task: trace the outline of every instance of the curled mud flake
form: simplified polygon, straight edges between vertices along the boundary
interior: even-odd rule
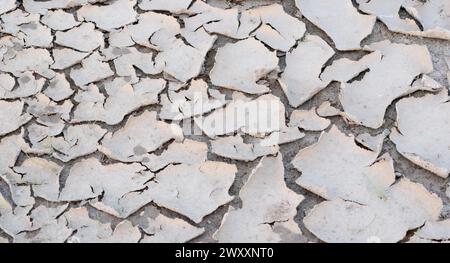
[[[47,87],[43,92],[46,96],[53,100],[53,101],[60,102],[68,98],[75,92],[72,88],[71,90],[70,84],[67,80],[65,74],[61,73],[56,73],[55,77],[50,80],[48,85]]]
[[[31,72],[26,72],[21,74],[17,81],[17,88],[15,85],[15,79],[8,74],[4,74],[0,75],[0,81],[5,80],[0,86],[0,99],[13,99],[29,97],[39,93],[42,89],[45,83],[45,79],[43,78],[36,79]]]
[[[97,27],[103,30],[108,31],[112,31],[115,29],[120,28],[137,20],[137,14],[133,7],[136,5],[137,0],[117,0],[109,4],[100,6],[94,5],[85,5],[80,8],[77,12],[77,16],[79,20],[83,20],[95,23]]]
[[[424,37],[435,38],[450,40],[450,3],[445,0],[431,0],[427,1],[415,0],[398,0],[394,1],[386,0],[375,0],[369,1],[361,0],[357,0],[358,7],[362,12],[375,15],[392,31],[407,34]],[[405,17],[401,16],[401,11],[405,11],[409,17]]]
[[[162,0],[144,0],[139,3],[139,8],[143,10],[150,11],[165,11],[169,12],[173,14],[180,14],[191,13],[188,9],[191,4],[194,0],[174,0],[170,1]]]
[[[10,236],[13,237],[23,231],[32,229],[32,223],[28,215],[32,208],[32,205],[26,206],[16,206],[14,209],[0,192],[0,229]]]
[[[55,11],[51,11],[47,12],[43,17],[42,15],[41,21],[43,24],[54,30],[59,31],[63,31],[68,30],[79,25],[81,23],[77,21],[76,21],[73,15],[62,10],[57,10]]]
[[[242,201],[242,207],[237,209],[231,207],[223,219],[219,230],[214,234],[214,238],[220,242],[298,242],[305,241],[300,230],[294,221],[294,217],[297,213],[297,207],[304,198],[288,188],[284,180],[284,169],[281,154],[280,152],[276,157],[263,157],[258,165],[252,172],[249,178],[241,190],[239,196]]]
[[[202,129],[205,134],[211,138],[239,131],[256,136],[262,136],[266,134],[282,130],[286,127],[285,120],[285,109],[279,98],[270,94],[266,94],[259,97],[253,100],[243,97],[234,98],[225,108],[217,109],[207,116],[194,119],[196,125]]]
[[[36,13],[44,15],[50,10],[59,9],[67,9],[81,6],[85,5],[89,3],[100,3],[106,0],[49,0],[45,1],[37,0],[22,0],[22,4],[25,10],[30,13]]]
[[[237,32],[239,27],[238,15],[239,11],[235,8],[225,9],[214,7],[202,1],[195,1],[189,9],[190,13],[196,14],[183,19],[184,24],[186,29],[190,31],[194,31],[201,27],[202,27],[209,33],[215,33],[223,35],[230,37],[236,37]]]
[[[261,140],[256,140],[252,143],[245,143],[240,135],[235,135],[237,136],[233,136],[218,138],[214,140],[211,140],[211,152],[219,156],[231,159],[242,161],[253,161],[260,157],[268,155],[273,155],[277,153],[279,149],[279,147],[275,145],[273,146],[264,146],[261,144]]]
[[[12,91],[16,84],[16,81],[14,77],[13,77],[9,74],[5,73],[1,73],[0,76],[0,93],[3,94],[9,93]]]
[[[423,186],[404,179],[395,184],[395,176],[392,159],[386,154],[377,159],[378,152],[367,150],[358,146],[352,136],[347,136],[339,131],[335,126],[329,132],[323,133],[318,142],[314,145],[300,151],[293,161],[294,167],[303,173],[297,181],[299,185],[329,201],[322,202],[311,210],[304,220],[306,227],[321,240],[328,242],[370,242],[374,237],[381,242],[397,242],[403,239],[407,231],[421,226],[425,221],[438,218],[442,207],[442,201],[435,195],[428,192]]]
[[[22,131],[18,134],[12,135],[5,137],[0,140],[0,174],[8,170],[14,166],[21,151],[27,151],[28,146],[23,137],[24,133],[22,128]]]
[[[323,117],[332,117],[337,116],[341,114],[341,111],[338,109],[332,106],[330,102],[329,101],[325,101],[318,107],[316,111],[318,116]]]
[[[17,7],[16,2],[16,0],[3,0],[1,5],[0,8],[0,14],[2,14],[10,11],[16,8]]]
[[[30,14],[20,9],[17,9],[9,13],[5,14],[0,17],[2,21],[1,26],[2,32],[10,34],[15,36],[19,36],[20,29],[23,24],[25,28],[31,29],[36,28],[39,22],[40,16],[36,14]],[[19,37],[23,39],[25,37],[23,34]]]
[[[38,158],[33,157],[25,160],[20,166],[13,168],[15,172],[21,175],[21,177],[17,184],[25,184],[31,186],[35,197],[39,197],[49,201],[58,201],[59,195],[59,176],[63,168],[54,162],[48,161],[44,159]]]
[[[184,243],[188,242],[204,233],[204,229],[196,227],[181,219],[175,218],[170,218],[163,215],[156,211],[157,215],[146,219],[146,226],[141,228],[144,233],[144,237],[139,243]]]
[[[35,204],[35,200],[33,196],[32,198],[31,186],[23,183],[22,179],[20,174],[15,173],[12,169],[5,169],[5,167],[0,175],[0,179],[5,182],[8,186],[9,190],[11,194],[11,198],[14,204],[18,206],[26,207],[27,206],[31,206]]]
[[[176,18],[166,15],[153,12],[147,12],[138,15],[138,23],[124,27],[124,29],[110,34],[109,42],[112,47],[128,47],[137,44],[159,50],[161,49],[150,42],[154,35],[158,32],[167,38],[172,38],[180,33],[180,26]]]
[[[63,132],[63,137],[56,137],[51,139],[51,144],[54,151],[53,156],[58,159],[64,162],[67,162],[76,158],[90,154],[96,151],[99,145],[98,143],[101,138],[106,134],[106,130],[97,125],[91,124],[82,125],[70,126]]]
[[[141,79],[141,81],[133,85],[121,78],[116,78],[114,81],[105,83],[104,88],[108,96],[107,98],[100,92],[98,87],[92,84],[86,87],[85,90],[79,91],[74,98],[79,103],[75,109],[74,116],[71,122],[76,123],[87,121],[99,121],[107,123],[109,125],[114,125],[120,123],[126,115],[142,107],[158,103],[158,95],[165,87],[165,80],[161,79]]]
[[[417,76],[429,73],[433,71],[433,67],[430,54],[425,46],[414,45],[394,44],[386,41],[375,43],[370,45],[365,49],[381,53],[382,57],[378,62],[370,60],[370,64],[367,64],[368,72],[366,72],[361,80],[357,80],[349,83],[341,83],[340,100],[344,110],[343,115],[353,123],[361,124],[374,129],[379,127],[383,124],[385,112],[387,108],[395,99],[412,93],[418,90],[436,91],[437,85],[433,84],[429,85],[422,85],[423,81],[431,82],[428,77],[414,81]],[[348,64],[344,63],[341,66]]]
[[[23,101],[13,101],[11,102],[0,100],[0,123],[3,123],[0,126],[0,136],[2,136],[16,130],[33,118],[27,113],[23,113],[24,103]]]
[[[18,36],[23,38],[25,42],[25,46],[28,47],[35,46],[33,47],[51,48],[53,45],[53,38],[52,33],[50,28],[37,22],[31,22],[33,23],[24,24],[19,27],[20,32]]]
[[[145,169],[141,164],[126,164],[120,163],[103,166],[95,157],[78,161],[70,170],[65,186],[61,191],[60,198],[61,201],[78,201],[92,199],[90,203],[93,207],[117,217],[121,218],[125,218],[152,201],[149,189],[149,181],[153,178],[153,174]]]
[[[441,92],[435,95],[431,94],[416,98],[412,97],[402,99],[396,104],[397,116],[396,128],[392,128],[390,138],[395,144],[398,152],[414,163],[425,169],[430,171],[439,176],[445,178],[450,175],[450,139],[448,135],[450,132],[450,123],[448,120],[450,112],[450,105],[447,90],[443,89]]]
[[[434,194],[429,193],[421,184],[411,182],[407,179],[403,179],[382,192],[382,197],[373,200],[369,203],[365,204],[361,204],[351,201],[353,200],[345,201],[339,198],[323,202],[315,206],[304,219],[305,227],[324,242],[357,242],[361,243],[368,242],[397,242],[405,238],[408,230],[415,229],[423,225],[427,220],[438,220],[443,205],[441,200]]]
[[[208,83],[201,79],[191,81],[188,89],[177,92],[170,90],[161,96],[161,103],[162,107],[159,116],[161,119],[172,120],[181,120],[205,114],[225,105],[225,95],[220,94],[220,92],[212,89],[208,89]]]
[[[85,207],[73,208],[62,215],[62,218],[67,221],[67,226],[74,234],[69,237],[68,242],[73,243],[136,243],[141,239],[141,234],[137,226],[133,226],[131,222],[127,220],[123,220],[116,225],[114,229],[112,228],[111,224],[104,224],[89,217],[88,211]]]
[[[66,227],[65,221],[57,218],[68,206],[67,204],[66,204],[49,207],[41,205],[31,210],[27,215],[15,218],[16,220],[23,221],[22,225],[26,227],[16,234],[12,235],[14,243],[63,243],[70,235],[72,231]],[[25,223],[29,220],[30,224]]]
[[[317,143],[300,151],[292,162],[295,168],[300,171],[303,175],[295,182],[304,188],[326,199],[333,200],[331,199],[341,198],[345,200],[351,200],[363,204],[368,204],[374,199],[378,199],[380,195],[394,182],[395,178],[392,159],[387,155],[378,158],[378,153],[360,147],[356,144],[353,136],[347,136],[340,131],[337,127],[333,126],[330,131],[322,133],[321,137]]]
[[[246,37],[251,35],[256,37],[258,39],[274,49],[286,52],[296,44],[296,41],[303,37],[306,31],[305,24],[296,18],[288,15],[280,4],[271,4],[273,5],[264,6],[247,10],[241,13],[239,27],[237,35],[242,37]]]
[[[450,221],[448,218],[447,220],[437,221],[427,221],[424,226],[415,232],[414,236],[410,238],[408,242],[413,243],[450,243]]]
[[[213,84],[218,86],[251,94],[260,94],[268,92],[269,88],[264,85],[257,84],[257,81],[264,77],[278,67],[278,59],[275,53],[270,51],[261,43],[253,38],[250,38],[233,44],[228,44],[223,47],[218,49],[215,59],[215,63],[213,68],[210,73],[210,77]]]
[[[183,215],[198,223],[202,221],[203,217],[213,212],[219,207],[231,201],[234,198],[228,194],[229,189],[233,183],[237,169],[235,165],[219,162],[207,161],[191,165],[186,164],[174,165],[170,165],[156,175],[154,183],[151,183],[150,189],[155,203],[160,206],[167,208]]]
[[[302,41],[298,43],[298,46],[286,55],[286,68],[279,80],[281,86],[288,99],[291,106],[296,107],[301,105],[327,86],[329,82],[320,79],[320,75],[325,64],[334,54],[333,50],[325,41],[318,37],[313,35],[307,35]]]
[[[202,50],[196,47],[190,45],[186,45],[183,40],[173,37],[164,36],[165,32],[160,30],[160,33],[154,35],[152,39],[161,49],[163,51],[158,54],[155,59],[156,64],[165,65],[164,70],[165,74],[182,82],[186,82],[193,78],[197,77],[200,73],[208,50]]]
[[[354,7],[351,0],[340,0],[336,1],[318,0],[296,0],[295,2],[301,13],[309,20],[324,31],[333,41],[338,50],[356,50],[361,49],[360,42],[371,33],[376,20],[376,16],[362,14]]]
[[[127,162],[140,162],[145,158],[145,154],[156,150],[164,144],[174,139],[181,140],[183,137],[181,129],[177,124],[169,124],[165,122],[157,120],[157,112],[145,111],[144,113],[138,116],[131,116],[123,128],[113,133],[108,133],[102,141],[101,144],[100,151],[109,157],[116,160]]]
[[[153,53],[142,53],[135,49],[137,48],[131,47],[133,48],[123,48],[125,49],[117,48],[112,48],[112,55],[116,56],[114,59],[114,64],[116,71],[116,75],[123,77],[130,77],[133,79],[137,79],[135,67],[147,74],[155,75],[161,73],[165,65],[161,63],[157,64],[153,60]]]
[[[298,127],[304,130],[309,131],[322,131],[326,129],[331,125],[331,121],[325,118],[320,117],[316,112],[316,108],[309,110],[295,110],[292,112],[288,126],[293,127]]]
[[[81,87],[89,84],[95,82],[105,79],[114,75],[114,73],[111,69],[108,63],[102,61],[103,59],[101,55],[96,52],[89,57],[85,59],[81,62],[83,66],[79,69],[72,69],[70,72],[70,76],[77,86]]]
[[[389,134],[389,130],[384,130],[383,132],[377,135],[372,136],[372,135],[368,133],[364,133],[360,134],[356,137],[355,136],[355,141],[357,142],[368,149],[379,154],[381,152],[384,140]]]
[[[19,77],[25,72],[34,72],[46,78],[53,78],[55,73],[48,68],[53,64],[53,60],[51,57],[49,52],[45,49],[36,49],[32,47],[28,48],[19,50],[14,50],[14,55],[8,58],[4,59],[0,63],[0,71],[8,72],[11,73],[17,77]]]
[[[300,131],[297,127],[285,127],[278,131],[274,132],[265,138],[261,140],[260,144],[263,146],[272,146],[285,144],[293,142],[301,139],[306,135]]]
[[[184,164],[193,165],[207,160],[208,147],[206,143],[186,139],[182,142],[174,142],[169,145],[166,151],[159,155],[153,154],[149,154],[142,159],[142,164],[149,168],[153,172],[159,171],[170,164]]]
[[[59,70],[63,70],[71,67],[74,65],[81,63],[83,59],[87,57],[90,53],[85,53],[66,48],[62,48],[64,49],[53,49],[52,52],[53,57],[55,61],[55,63],[50,67],[53,69]]]
[[[71,29],[67,31],[63,32],[58,31],[55,35],[56,36],[55,43],[60,45],[74,49],[83,52],[91,52],[100,47],[103,47],[104,43],[104,38],[103,33],[95,29],[95,25],[92,23],[83,23],[79,26]]]

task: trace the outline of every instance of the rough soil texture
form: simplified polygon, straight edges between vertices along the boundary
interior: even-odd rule
[[[185,140],[190,139],[208,144],[207,160],[236,165],[237,171],[228,193],[234,197],[230,202],[218,202],[218,208],[202,219],[198,220],[174,211],[169,205],[158,205],[152,202],[141,207],[126,218],[135,226],[139,226],[140,239],[146,235],[143,230],[148,224],[148,218],[154,218],[154,208],[158,208],[159,213],[169,218],[181,219],[198,228],[204,228],[204,233],[186,242],[217,242],[213,235],[220,227],[224,216],[231,206],[238,209],[243,207],[243,200],[238,196],[253,171],[261,161],[260,157],[253,161],[244,162],[221,157],[211,153],[210,138],[205,135],[185,135]],[[302,176],[292,163],[299,151],[316,143],[321,135],[322,131],[310,131],[300,130],[305,134],[304,138],[278,146],[284,168],[284,177],[287,188],[304,198],[295,209],[296,213],[293,219],[302,232],[302,242],[322,242],[324,238],[320,239],[305,227],[304,220],[313,207],[325,201],[322,197],[301,187],[296,181]],[[363,39],[361,46],[389,39],[393,43],[425,45],[430,53],[434,70],[427,75],[445,87],[449,87],[447,76],[449,71],[446,60],[450,55],[450,41],[442,39],[419,37],[390,31],[385,24],[377,20],[370,35]],[[450,198],[446,193],[449,182],[448,178],[443,178],[413,163],[398,152],[394,143],[387,136],[380,152],[380,156],[387,153],[391,156],[396,176],[408,179],[425,187],[428,191],[437,195],[442,201],[443,205],[437,220],[444,220],[450,218]],[[304,23],[308,34],[319,36],[331,46],[335,53],[327,65],[338,58],[347,58],[356,60],[367,54],[365,51],[338,51],[331,38],[322,30],[301,15],[293,0],[254,0],[234,1],[208,0],[209,5],[223,8],[228,7],[236,7],[247,9],[277,3],[282,5],[285,12]],[[289,102],[276,78],[268,79],[270,93],[279,98],[285,107],[286,122],[289,122],[289,117],[294,110],[308,110],[319,106],[326,101],[338,109],[343,110],[339,97],[340,82],[334,81],[297,108],[291,107]],[[104,165],[121,163],[109,157],[104,152],[97,151],[64,162],[51,155],[21,152],[13,167],[21,166],[29,158],[36,157],[54,162],[62,167],[59,179],[61,190],[66,186],[71,169],[82,160],[90,158],[98,159]],[[340,116],[327,117],[331,122],[326,132],[334,125],[343,133],[356,136],[365,133],[374,135],[382,133],[386,129],[391,130],[396,124],[397,114],[395,104],[401,99],[396,99],[387,109],[382,126],[375,129],[349,123]],[[208,52],[201,71],[196,79],[202,79],[211,87],[227,95],[227,99],[231,98],[233,90],[211,85],[209,74],[214,66],[217,50],[230,43],[239,41],[219,34],[213,46]],[[113,230],[124,219],[105,212],[84,201],[71,200],[65,211],[79,207],[86,207],[89,213],[89,217],[102,223],[110,223]],[[103,122],[90,121],[86,123],[95,123],[108,132],[115,132],[124,128],[131,116],[138,116],[148,111],[161,111],[161,105],[143,106],[126,113],[124,119],[115,123],[107,124]],[[0,192],[10,204],[14,203],[10,188],[5,180],[0,179]],[[66,204],[62,201],[52,203],[44,198],[36,197],[34,207],[41,205],[49,207]],[[286,68],[286,57],[283,52],[278,52],[280,73]],[[168,139],[156,148],[156,153],[160,154],[169,147],[172,140]],[[57,71],[65,73],[72,89],[78,92],[79,88],[69,77],[70,70]],[[0,241],[3,237],[10,242],[17,239],[0,228]],[[409,231],[402,241],[408,241],[423,224]],[[0,137],[4,138],[19,133],[19,128]],[[418,91],[406,96],[422,96],[428,92]],[[26,129],[37,120],[33,120],[22,126]],[[245,141],[253,140],[251,135],[243,135]],[[65,10],[69,13],[75,13],[78,7]],[[69,100],[75,104],[74,95],[71,95]],[[146,12],[135,7],[139,14]],[[159,95],[167,93],[167,86]],[[0,32],[0,36],[4,37],[8,35]],[[259,95],[248,95],[254,99]],[[73,109],[69,116],[74,117]],[[141,70],[137,70],[139,75],[143,74]],[[108,62],[114,71],[112,62]],[[153,76],[162,77],[162,73]],[[8,98],[4,101],[16,101]],[[115,77],[107,77],[108,81]]]

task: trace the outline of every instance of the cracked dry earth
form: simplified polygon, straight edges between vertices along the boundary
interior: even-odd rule
[[[450,96],[450,0],[207,0],[0,0],[0,243],[7,242],[450,242]]]

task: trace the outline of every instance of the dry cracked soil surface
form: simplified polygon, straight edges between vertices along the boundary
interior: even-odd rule
[[[0,0],[0,243],[18,242],[320,242],[450,242],[450,29],[450,2],[445,0],[46,0]]]

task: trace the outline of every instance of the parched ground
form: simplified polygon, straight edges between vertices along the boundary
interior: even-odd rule
[[[407,1],[376,0],[368,1],[284,0],[201,1],[179,0],[122,0],[22,1],[0,0],[0,242],[410,242],[444,242],[450,240],[450,107],[448,93],[450,79],[450,5],[447,0]],[[226,123],[225,128],[209,125],[213,118]],[[252,113],[264,114],[256,119]]]

